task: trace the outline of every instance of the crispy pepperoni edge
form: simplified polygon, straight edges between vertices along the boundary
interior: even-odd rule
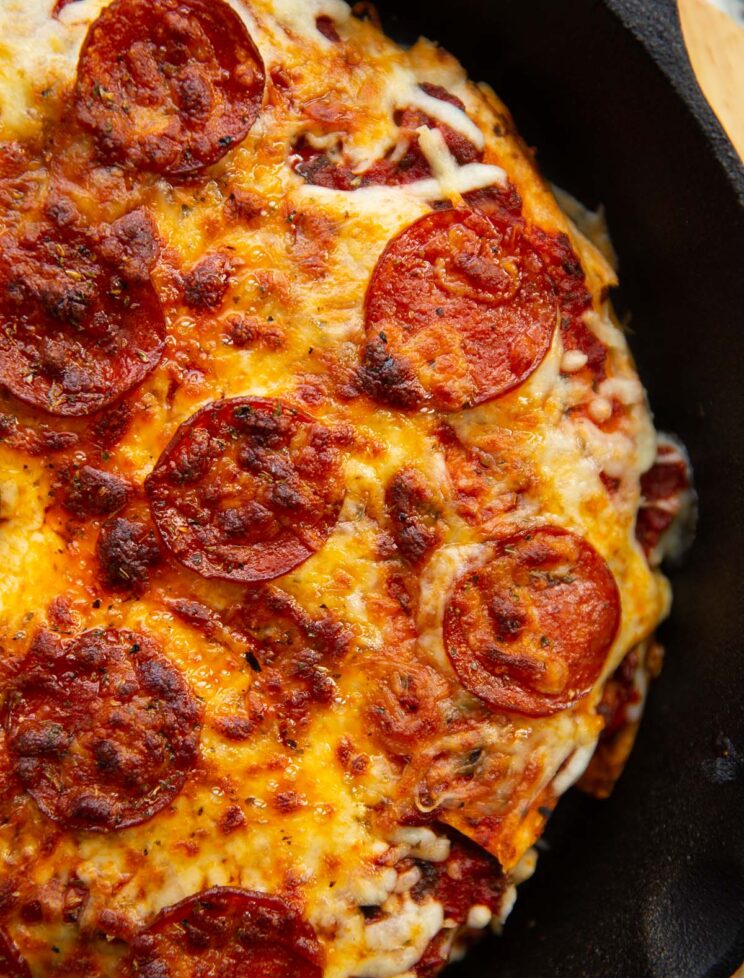
[[[471,568],[455,580],[445,608],[443,626],[443,639],[446,653],[462,685],[474,696],[498,710],[537,718],[552,715],[570,708],[586,696],[590,690],[584,690],[569,698],[548,698],[537,692],[528,695],[547,706],[533,710],[522,707],[504,706],[494,703],[471,688],[465,685],[449,651],[449,606],[459,584],[481,568]],[[604,567],[612,584],[613,606],[615,610],[615,618],[614,627],[606,642],[605,653],[609,650],[620,629],[622,613],[620,593],[614,576],[602,557],[588,541],[572,532],[559,527],[547,525],[524,530],[498,541],[492,555],[479,566],[484,568],[489,562],[502,554],[509,545],[524,540],[526,536],[545,530],[556,536],[571,537],[577,540],[582,548],[588,548]],[[468,654],[472,656],[469,649]]]

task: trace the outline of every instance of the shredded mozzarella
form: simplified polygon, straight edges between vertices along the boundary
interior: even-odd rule
[[[561,371],[565,373],[574,373],[583,368],[588,363],[588,358],[586,354],[579,350],[569,350],[564,353],[561,362]]]
[[[482,150],[485,142],[483,134],[480,129],[462,109],[446,101],[429,95],[417,84],[410,88],[401,99],[398,107],[403,108],[409,105],[420,109],[430,117],[467,137],[474,144],[478,150]]]
[[[422,904],[417,904],[407,895],[401,898],[393,914],[366,926],[364,935],[366,947],[370,953],[356,966],[356,978],[394,978],[414,966],[420,959],[429,942],[441,930],[444,920],[443,907],[438,901],[430,900]]]
[[[409,855],[430,862],[442,862],[448,858],[450,851],[450,842],[446,836],[437,836],[431,829],[424,827],[400,827],[392,834],[392,841],[407,847]]]
[[[580,778],[586,769],[594,753],[596,746],[596,740],[578,748],[574,752],[563,769],[558,774],[552,782],[552,787],[559,797]]]
[[[486,927],[491,921],[493,914],[488,906],[480,905],[473,905],[469,910],[466,922],[467,927],[473,929],[481,929]]]
[[[349,18],[351,12],[348,4],[342,0],[274,0],[273,11],[275,19],[294,33],[310,38],[315,41],[326,41],[325,37],[318,30],[316,24],[317,18],[321,16],[329,16],[333,21],[343,22]]]

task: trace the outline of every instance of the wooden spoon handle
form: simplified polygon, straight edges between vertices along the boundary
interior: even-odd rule
[[[725,13],[708,0],[678,0],[680,20],[691,63],[701,88],[741,157],[744,158],[744,28]]]

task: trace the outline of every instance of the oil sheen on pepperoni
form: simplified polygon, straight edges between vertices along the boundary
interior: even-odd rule
[[[190,897],[160,912],[153,921],[133,942],[131,951],[120,972],[121,978],[204,978],[211,976],[229,978],[322,978],[321,950],[313,930],[287,902],[277,896],[228,887],[215,887]]]
[[[276,399],[237,398],[211,403],[181,425],[145,484],[155,524],[166,546],[179,561],[202,576],[250,583],[275,578],[300,565],[324,544],[336,522],[344,494],[340,454],[332,440],[331,431],[304,413]]]
[[[67,828],[106,832],[142,823],[167,806],[181,789],[197,758],[201,721],[200,708],[180,672],[165,658],[151,638],[132,631],[90,630],[64,646],[53,632],[39,632],[26,657],[18,680],[9,697],[5,720],[9,749],[16,774],[44,814]]]
[[[455,410],[494,399],[519,385],[536,369],[546,355],[558,319],[555,290],[538,255],[524,237],[522,226],[516,223],[497,227],[483,216],[469,210],[453,209],[428,213],[395,237],[380,257],[368,287],[365,310],[367,338],[361,379],[368,393],[389,403],[411,406],[428,402],[443,410]]]
[[[109,160],[172,175],[189,174],[215,162],[244,138],[257,118],[262,99],[265,77],[262,59],[241,18],[224,0],[114,0],[91,26],[79,57],[75,100],[78,120],[94,134],[100,154]]]
[[[166,325],[158,297],[147,275],[111,252],[108,241],[99,247],[92,233],[40,221],[21,230],[11,230],[0,236],[0,384],[21,400],[57,416],[85,416],[104,408],[142,381],[161,360]],[[139,211],[120,220],[136,223],[142,235],[155,235],[148,218]]]
[[[31,973],[27,965],[11,938],[4,929],[0,926],[0,974],[5,978],[31,978]]]
[[[495,708],[533,716],[548,716],[572,705],[588,693],[599,676],[620,622],[620,600],[617,585],[606,563],[588,542],[560,528],[545,527],[518,534],[498,543],[488,563],[463,575],[456,583],[444,614],[445,647],[462,686]]]

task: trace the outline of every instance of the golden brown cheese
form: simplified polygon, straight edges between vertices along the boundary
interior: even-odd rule
[[[655,433],[624,337],[606,299],[616,277],[605,259],[562,213],[493,91],[470,83],[454,58],[424,39],[405,52],[338,0],[233,0],[260,55],[267,76],[259,113],[246,134],[190,176],[102,158],[101,147],[74,119],[76,64],[85,34],[107,4],[94,0],[69,3],[53,14],[49,0],[0,3],[3,180],[2,247],[49,217],[48,188],[54,189],[59,227],[69,206],[86,228],[106,229],[141,208],[153,228],[110,258],[111,239],[86,231],[82,245],[116,266],[141,261],[163,311],[163,349],[157,366],[94,414],[56,416],[5,393],[1,401],[0,633],[6,740],[0,747],[0,925],[34,976],[115,976],[137,935],[161,910],[210,887],[237,887],[283,897],[313,928],[319,944],[302,966],[334,978],[382,978],[435,973],[461,928],[476,930],[509,913],[512,885],[530,872],[531,848],[558,796],[583,772],[605,721],[599,706],[605,682],[631,650],[647,640],[669,608],[669,588],[634,538],[641,478],[656,458]],[[554,276],[572,275],[588,292],[583,321],[590,355],[551,322],[546,355],[521,383],[491,399],[455,410],[390,403],[360,374],[367,286],[385,248],[413,222],[446,206],[478,209],[478,193],[495,189],[556,260]],[[146,634],[187,685],[199,716],[198,750],[181,786],[167,784],[148,819],[99,832],[55,821],[19,782],[15,721],[21,663],[46,629],[64,649],[95,628]],[[153,528],[144,483],[180,426],[211,401],[240,397],[281,399],[334,432],[334,459],[342,459],[343,502],[309,557],[267,583],[208,579],[175,560]],[[534,716],[496,708],[463,686],[445,646],[443,624],[457,581],[489,560],[495,542],[549,524],[586,539],[615,577],[621,622],[588,694],[561,710]],[[501,864],[475,857],[457,832],[486,848]],[[460,881],[480,874],[490,881],[468,891]],[[127,669],[111,651],[108,669]]]

